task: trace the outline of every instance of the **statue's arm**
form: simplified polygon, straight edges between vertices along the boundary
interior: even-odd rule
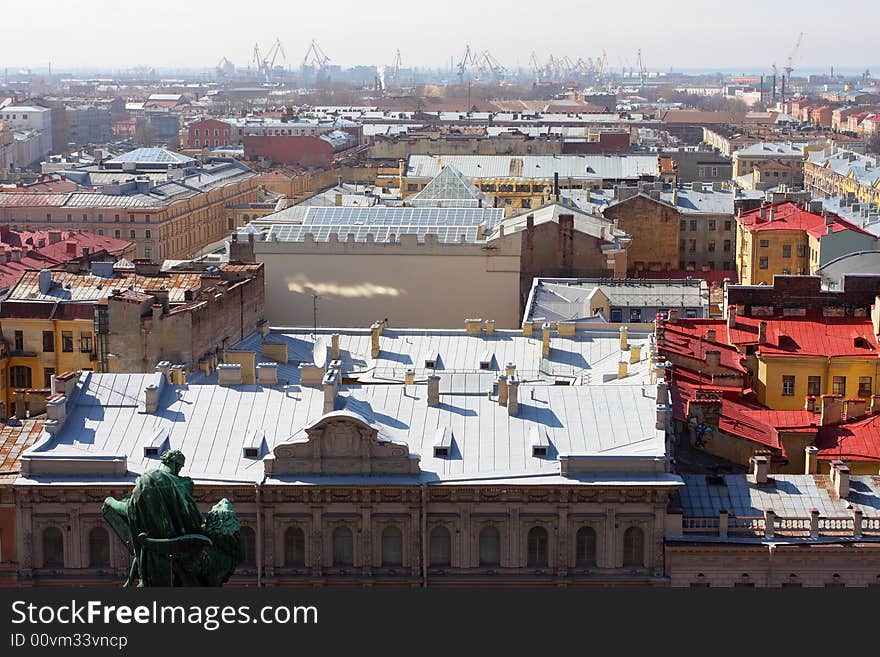
[[[118,500],[112,497],[108,497],[104,499],[103,511],[111,510],[124,518],[127,518],[128,505],[126,500]]]

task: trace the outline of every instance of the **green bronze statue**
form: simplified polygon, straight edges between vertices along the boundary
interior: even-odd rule
[[[139,587],[176,586],[222,586],[233,573],[241,558],[239,538],[240,524],[230,502],[224,498],[203,517],[194,500],[192,480],[179,474],[185,463],[185,457],[179,450],[165,452],[161,458],[162,468],[146,472],[138,477],[132,491],[121,500],[107,497],[101,511],[105,519],[130,552],[133,560],[125,586],[131,586],[136,580]]]

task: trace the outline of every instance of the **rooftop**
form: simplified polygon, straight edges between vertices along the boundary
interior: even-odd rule
[[[418,193],[406,199],[407,204],[418,207],[482,207],[486,197],[471,181],[466,178],[453,165],[444,165],[436,176]]]
[[[533,336],[525,336],[521,330],[496,330],[492,333],[469,334],[464,330],[399,329],[385,328],[379,337],[379,355],[372,358],[371,329],[335,329],[275,328],[264,340],[257,332],[234,346],[235,350],[254,351],[257,361],[266,360],[266,344],[285,344],[288,362],[279,364],[279,378],[294,383],[300,382],[300,364],[324,366],[331,361],[332,334],[339,335],[339,358],[345,377],[366,383],[403,383],[408,369],[420,381],[432,373],[446,377],[467,375],[468,388],[484,393],[510,362],[516,366],[517,375],[525,382],[554,384],[558,381],[576,384],[601,383],[616,385],[649,381],[649,333],[631,330],[629,343],[642,348],[640,361],[629,365],[626,379],[617,379],[618,364],[621,359],[620,340],[617,327],[599,326],[577,330],[574,336],[561,336],[557,330],[552,331],[549,355],[543,356],[541,330],[536,330]]]
[[[613,280],[605,279],[569,279],[535,278],[526,308],[525,315],[527,321],[543,318],[547,321],[578,321],[591,319],[594,315],[591,311],[591,304],[598,292],[608,299],[610,305],[623,308],[673,308],[704,309],[708,313],[709,295],[707,282],[697,279],[672,280],[664,279],[654,280],[632,279]],[[645,314],[640,320],[646,323],[653,322],[654,318]]]
[[[737,217],[737,221],[750,232],[781,231],[803,231],[815,237],[820,237],[830,233],[835,233],[847,230],[873,237],[872,233],[836,215],[828,213],[822,214],[812,212],[791,201],[780,203],[746,212]]]
[[[40,482],[39,465],[53,459],[80,459],[78,481],[101,480],[100,465],[123,458],[128,471],[124,480],[158,466],[158,456],[147,456],[146,444],[181,450],[187,455],[186,474],[198,481],[255,483],[264,480],[266,456],[285,457],[275,449],[284,444],[289,451],[314,439],[311,429],[331,420],[341,422],[348,438],[375,433],[379,443],[393,442],[418,461],[412,474],[274,474],[269,481],[299,485],[326,483],[354,483],[451,484],[484,483],[515,485],[554,484],[618,484],[647,483],[660,486],[677,486],[681,479],[665,471],[665,433],[655,428],[656,388],[644,384],[616,386],[542,386],[531,395],[521,390],[518,412],[514,415],[488,395],[442,394],[438,406],[428,406],[425,386],[380,385],[344,386],[335,396],[331,411],[324,408],[325,393],[320,386],[202,385],[172,386],[159,374],[102,374],[83,372],[68,402],[66,421],[54,437],[44,433],[42,442],[23,456],[30,472],[18,483]],[[150,384],[159,386],[158,408],[153,412],[145,412],[144,389]],[[435,453],[434,447],[442,434],[448,454]],[[547,444],[546,455],[532,452],[536,440]],[[244,447],[253,443],[256,455],[246,455]],[[568,475],[562,472],[562,462],[571,463]],[[59,481],[57,475],[49,475],[47,481]]]
[[[471,179],[506,178],[552,180],[556,172],[561,179],[592,180],[636,180],[643,176],[655,176],[659,174],[659,163],[657,155],[625,154],[608,155],[527,155],[519,156],[497,155],[411,155],[408,160],[405,177],[434,178],[444,165],[452,165],[464,176]]]

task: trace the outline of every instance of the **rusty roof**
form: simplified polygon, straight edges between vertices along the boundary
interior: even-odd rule
[[[63,206],[69,194],[42,193],[16,192],[0,192],[0,207],[30,207],[37,206],[54,207]]]
[[[13,419],[6,422],[0,423],[0,481],[11,475],[17,476],[19,469],[18,461],[22,452],[36,442],[42,433],[43,425],[43,420],[28,419],[22,420]]]
[[[39,283],[40,271],[28,271],[23,273],[17,284],[12,287],[4,300],[4,307],[11,302],[94,302],[112,295],[114,289],[142,291],[168,291],[170,303],[182,303],[186,301],[185,294],[186,290],[198,290],[201,286],[200,274],[196,272],[171,272],[158,276],[146,276],[117,270],[112,278],[86,274],[57,271],[52,272],[53,287],[47,292],[42,294]]]

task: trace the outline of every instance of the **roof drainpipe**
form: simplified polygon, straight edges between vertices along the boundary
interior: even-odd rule
[[[427,525],[427,515],[426,511],[427,501],[427,484],[420,484],[421,502],[421,534],[422,538],[421,543],[421,554],[422,584],[425,589],[428,585],[427,568],[428,564]]]
[[[558,203],[560,200],[559,185],[559,176],[558,172],[554,172],[554,189],[555,201]]]
[[[256,544],[255,548],[256,552],[257,580],[258,587],[262,587],[263,553],[262,511],[262,485],[265,480],[265,474],[263,481],[254,484],[256,505],[256,520],[257,524],[256,537]]]

